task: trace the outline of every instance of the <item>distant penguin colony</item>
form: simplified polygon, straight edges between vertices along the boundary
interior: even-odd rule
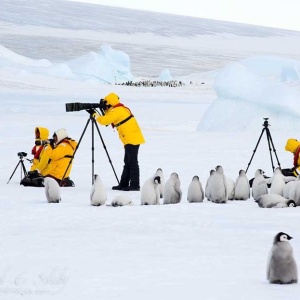
[[[150,178],[146,181],[142,187],[141,192],[141,205],[156,205],[160,204],[160,190],[159,192],[161,180],[160,176],[154,175],[154,176]]]
[[[298,282],[298,271],[296,262],[293,255],[293,251],[292,247],[288,241],[293,238],[287,234],[283,232],[279,232],[274,238],[273,243],[269,256],[267,266],[267,279],[270,283],[275,284],[292,284]]]
[[[204,193],[203,188],[198,176],[194,176],[188,188],[187,201],[190,203],[203,202],[204,197]]]
[[[106,190],[101,179],[99,175],[95,174],[94,177],[94,181],[90,195],[90,201],[92,206],[99,206],[104,205],[107,199],[107,195]]]
[[[44,187],[45,193],[48,203],[59,203],[61,200],[60,192],[60,188],[58,182],[54,179],[50,177],[45,177],[44,180]]]
[[[177,173],[173,172],[170,176],[170,178],[166,181],[164,189],[164,204],[175,204],[180,203],[182,195],[182,192],[180,186],[180,182],[179,177]]]

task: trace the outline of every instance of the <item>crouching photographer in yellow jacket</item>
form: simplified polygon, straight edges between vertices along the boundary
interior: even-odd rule
[[[113,190],[134,191],[140,191],[140,174],[138,160],[138,153],[140,144],[145,143],[145,140],[138,124],[135,118],[129,108],[120,103],[119,97],[114,93],[110,93],[103,99],[101,99],[100,103],[102,111],[105,111],[103,116],[93,112],[93,116],[98,123],[106,126],[110,124],[117,129],[121,141],[124,145],[125,152],[124,159],[124,166],[119,185],[111,187]]]
[[[34,183],[36,177],[51,177],[57,181],[60,186],[69,187],[75,186],[73,181],[69,177],[72,167],[72,161],[70,165],[70,163],[77,145],[76,141],[68,137],[67,131],[64,129],[58,129],[53,135],[53,139],[45,140],[41,140],[41,144],[42,148],[38,148],[38,150],[42,149],[32,166],[30,172],[28,172],[28,176],[33,179]]]

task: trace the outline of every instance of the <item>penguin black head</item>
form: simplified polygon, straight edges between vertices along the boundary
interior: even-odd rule
[[[274,238],[274,244],[280,242],[287,242],[293,238],[287,234],[283,232],[279,232]]]
[[[294,200],[290,200],[287,202],[287,206],[290,207],[296,207],[296,204]]]
[[[154,183],[159,184],[161,183],[161,179],[160,176],[155,176],[154,179]]]
[[[193,180],[199,180],[199,176],[195,175],[192,179]]]

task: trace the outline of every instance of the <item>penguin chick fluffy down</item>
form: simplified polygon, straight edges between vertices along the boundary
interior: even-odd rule
[[[292,247],[289,242],[292,238],[287,234],[283,232],[279,232],[274,238],[272,247],[269,255],[267,267],[267,279],[270,283],[277,284],[290,284],[298,282],[298,274],[297,265],[295,260],[293,256],[293,251]]]
[[[288,199],[287,199],[282,196],[275,194],[266,194],[259,197],[257,201],[256,199],[255,202],[260,206],[258,207],[267,208],[277,208],[292,207],[296,207],[296,205],[295,201]]]
[[[182,195],[182,192],[180,186],[180,182],[179,177],[177,173],[173,172],[170,176],[170,177],[166,182],[164,188],[164,204],[175,204],[180,203]]]
[[[133,201],[127,196],[123,195],[119,195],[117,196],[112,200],[111,205],[111,206],[115,207],[120,206],[125,206],[129,205],[129,206],[133,205]]]
[[[161,184],[160,176],[153,176],[146,181],[142,187],[141,192],[141,205],[155,205],[160,204],[160,182]]]
[[[188,188],[188,190],[187,199],[189,203],[202,202],[203,202],[204,198],[204,193],[203,188],[198,176],[194,176]]]
[[[94,182],[90,195],[90,201],[92,206],[100,206],[105,204],[107,199],[107,195],[106,190],[101,179],[99,175],[95,174],[94,177]]]
[[[50,177],[45,177],[44,180],[44,185],[45,193],[48,203],[58,203],[61,201],[60,190],[59,184],[58,184],[56,180]]]

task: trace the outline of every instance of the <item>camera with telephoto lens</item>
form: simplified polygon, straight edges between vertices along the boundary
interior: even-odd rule
[[[66,103],[66,112],[71,112],[85,110],[89,110],[100,109],[101,113],[104,115],[106,110],[111,106],[109,105],[107,105],[107,101],[101,98],[99,103],[82,103],[78,102],[72,103]]]
[[[36,140],[35,143],[36,146],[43,146],[48,144],[50,145],[54,145],[54,139],[49,139],[47,140]]]
[[[27,153],[23,152],[18,152],[17,154],[20,158],[20,159],[27,156]]]

